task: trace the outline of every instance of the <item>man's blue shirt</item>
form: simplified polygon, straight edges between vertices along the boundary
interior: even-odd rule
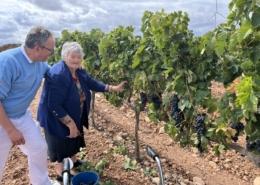
[[[24,50],[23,46],[17,48],[11,49],[0,53],[0,100],[9,118],[18,118],[24,115],[31,102],[35,96],[38,89],[45,74],[49,68],[46,62],[34,62],[30,61]]]

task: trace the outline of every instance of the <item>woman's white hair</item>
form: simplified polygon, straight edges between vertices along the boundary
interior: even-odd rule
[[[75,42],[65,42],[62,47],[61,55],[63,60],[67,60],[66,59],[69,53],[73,52],[78,53],[80,54],[82,59],[83,59],[84,55],[83,49],[82,48],[79,43]]]

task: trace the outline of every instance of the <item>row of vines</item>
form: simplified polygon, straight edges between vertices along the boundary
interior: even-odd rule
[[[218,153],[227,147],[230,142],[237,141],[239,135],[246,133],[247,150],[260,154],[260,105],[259,101],[260,95],[260,0],[231,0],[229,6],[229,14],[226,22],[209,32],[201,36],[196,36],[189,28],[189,18],[187,14],[181,11],[170,13],[164,11],[154,12],[147,11],[143,14],[141,31],[143,36],[135,36],[133,26],[124,27],[119,26],[107,34],[98,29],[94,29],[89,32],[81,32],[77,31],[71,32],[64,30],[61,37],[57,39],[57,49],[49,62],[53,63],[59,60],[62,44],[66,41],[76,41],[81,44],[85,53],[84,64],[88,72],[96,78],[110,84],[116,84],[124,80],[128,81],[125,91],[119,94],[106,94],[106,98],[113,104],[117,106],[126,101],[131,104],[136,114],[136,128],[138,129],[140,111],[145,111],[153,122],[164,121],[166,132],[172,137],[179,141],[181,145],[196,145],[200,151],[205,151],[210,142],[218,143],[213,149]],[[212,81],[222,82],[225,87],[230,87],[222,97],[213,97],[210,89]]]

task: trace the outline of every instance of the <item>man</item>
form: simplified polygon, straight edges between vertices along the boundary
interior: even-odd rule
[[[2,177],[4,166],[8,157],[8,154],[12,146],[18,145],[22,152],[28,157],[29,173],[30,180],[32,185],[51,185],[50,181],[48,177],[47,158],[47,149],[45,141],[41,135],[39,128],[33,119],[31,113],[27,110],[37,91],[45,74],[48,70],[48,66],[46,62],[49,56],[53,54],[55,44],[55,40],[53,36],[49,31],[42,27],[34,27],[28,33],[25,40],[25,44],[20,47],[8,50],[0,53],[0,182]]]

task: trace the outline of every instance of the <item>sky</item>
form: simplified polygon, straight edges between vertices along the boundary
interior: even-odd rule
[[[82,31],[89,31],[94,28],[99,28],[105,32],[109,32],[119,25],[127,26],[130,25],[134,26],[136,34],[140,34],[141,21],[144,11],[148,10],[153,12],[162,10],[163,9],[167,12],[180,11],[178,10],[186,11],[190,18],[190,22],[189,27],[196,35],[200,35],[215,28],[215,26],[225,21],[228,11],[228,4],[229,0],[4,0],[0,0],[0,45],[11,43],[23,43],[26,34],[32,26],[41,25],[53,32],[56,37],[60,35],[62,30],[67,29],[71,31],[77,30]],[[217,9],[216,6],[216,1],[217,1]]]

